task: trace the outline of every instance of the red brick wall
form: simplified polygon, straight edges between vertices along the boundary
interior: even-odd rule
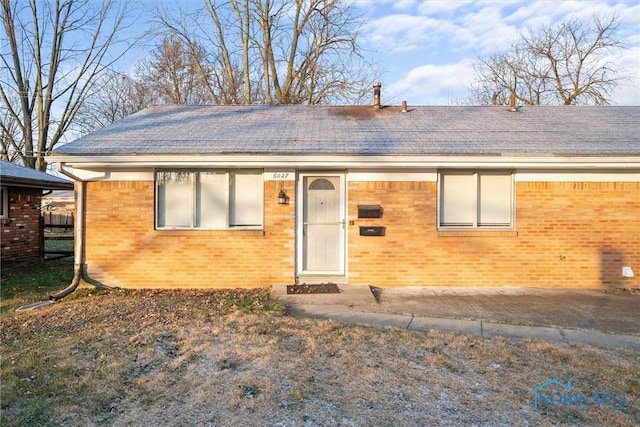
[[[516,187],[516,232],[436,231],[436,182],[401,183],[391,182],[374,183],[362,182],[349,185],[349,216],[357,225],[349,230],[349,268],[351,281],[386,287],[405,286],[523,286],[569,288],[581,287],[590,288],[637,287],[640,262],[640,183],[518,183]],[[357,219],[357,204],[381,204],[385,210],[383,219]],[[358,235],[358,225],[387,225],[386,237],[366,237]],[[635,278],[622,278],[621,271],[624,265],[634,266]]]
[[[417,286],[517,286],[587,288],[635,287],[640,285],[640,183],[516,183],[516,231],[438,232],[436,228],[436,182],[350,182],[348,190],[348,216],[354,223],[348,230],[348,267],[350,283],[365,283],[382,287]],[[253,287],[292,283],[294,279],[295,237],[295,191],[293,182],[286,182],[286,190],[291,197],[290,206],[276,204],[281,182],[265,182],[265,230],[185,231],[154,230],[154,182],[99,182],[87,184],[87,264],[90,277],[111,286],[136,287]],[[357,204],[381,204],[384,208],[384,217],[379,219],[357,219]],[[382,225],[387,227],[385,237],[359,237],[359,225]],[[621,268],[626,265],[633,266],[636,278],[622,279]]]
[[[87,240],[86,251],[88,273],[91,278],[111,286],[156,288],[165,287],[221,287],[256,287],[267,286],[277,283],[292,283],[294,279],[294,193],[293,182],[287,189],[292,198],[290,205],[279,205],[276,200],[281,185],[276,182],[265,182],[265,221],[264,230],[154,230],[154,182],[95,182],[87,184],[86,215]]]
[[[40,219],[42,190],[37,189],[8,187],[8,218],[0,220],[0,254],[3,266],[21,262],[30,263],[35,263],[42,260]]]

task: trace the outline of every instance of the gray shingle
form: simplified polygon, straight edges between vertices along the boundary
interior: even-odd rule
[[[348,107],[304,106],[154,106],[54,150],[54,155],[165,154],[354,155],[468,155],[491,154],[552,154],[569,156],[586,155],[640,155],[640,107],[578,107],[574,106],[528,107],[512,113],[505,107],[412,107],[408,113],[402,113],[400,107],[387,107],[377,110],[369,106]]]
[[[69,180],[50,175],[46,173],[12,163],[4,160],[0,160],[0,181],[4,184],[20,185],[51,189],[56,188],[64,189],[65,188],[73,188],[73,183]]]

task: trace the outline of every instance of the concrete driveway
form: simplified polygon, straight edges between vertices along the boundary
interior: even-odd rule
[[[479,320],[503,323],[561,327],[627,334],[640,335],[640,295],[634,295],[623,291],[607,292],[592,290],[523,288],[493,288],[489,289],[447,288],[432,288],[389,289],[373,288],[373,292],[379,302],[379,308],[389,312],[412,314],[418,316],[440,317]]]
[[[483,336],[531,337],[561,342],[580,342],[597,345],[618,346],[640,350],[640,296],[622,290],[605,292],[597,290],[553,289],[511,287],[507,288],[472,288],[410,287],[393,289],[377,288],[364,285],[339,285],[341,292],[336,294],[287,295],[285,285],[273,286],[271,298],[287,303],[290,315],[332,319],[364,323],[395,326],[411,329],[437,329],[477,334]]]

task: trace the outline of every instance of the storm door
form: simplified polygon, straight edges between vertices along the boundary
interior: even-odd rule
[[[303,202],[299,216],[298,230],[302,232],[299,241],[299,273],[309,275],[344,275],[345,239],[345,203],[344,174],[308,175],[304,174],[300,176]]]

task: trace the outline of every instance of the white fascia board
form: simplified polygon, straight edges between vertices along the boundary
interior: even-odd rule
[[[324,169],[347,168],[395,168],[400,167],[423,168],[521,168],[552,169],[561,168],[572,169],[577,168],[640,169],[640,156],[583,156],[579,157],[541,156],[496,156],[492,155],[478,156],[311,156],[209,155],[129,155],[99,156],[53,155],[46,158],[48,162],[62,163],[69,167],[81,169],[86,168],[119,168],[178,167],[227,167],[272,168],[288,167],[297,169],[306,168]]]
[[[548,169],[541,170],[527,169],[522,170],[518,169],[515,174],[515,181],[518,182],[640,182],[640,169],[609,170],[607,169],[584,169],[580,170],[572,169],[567,170],[559,169],[552,170]]]

